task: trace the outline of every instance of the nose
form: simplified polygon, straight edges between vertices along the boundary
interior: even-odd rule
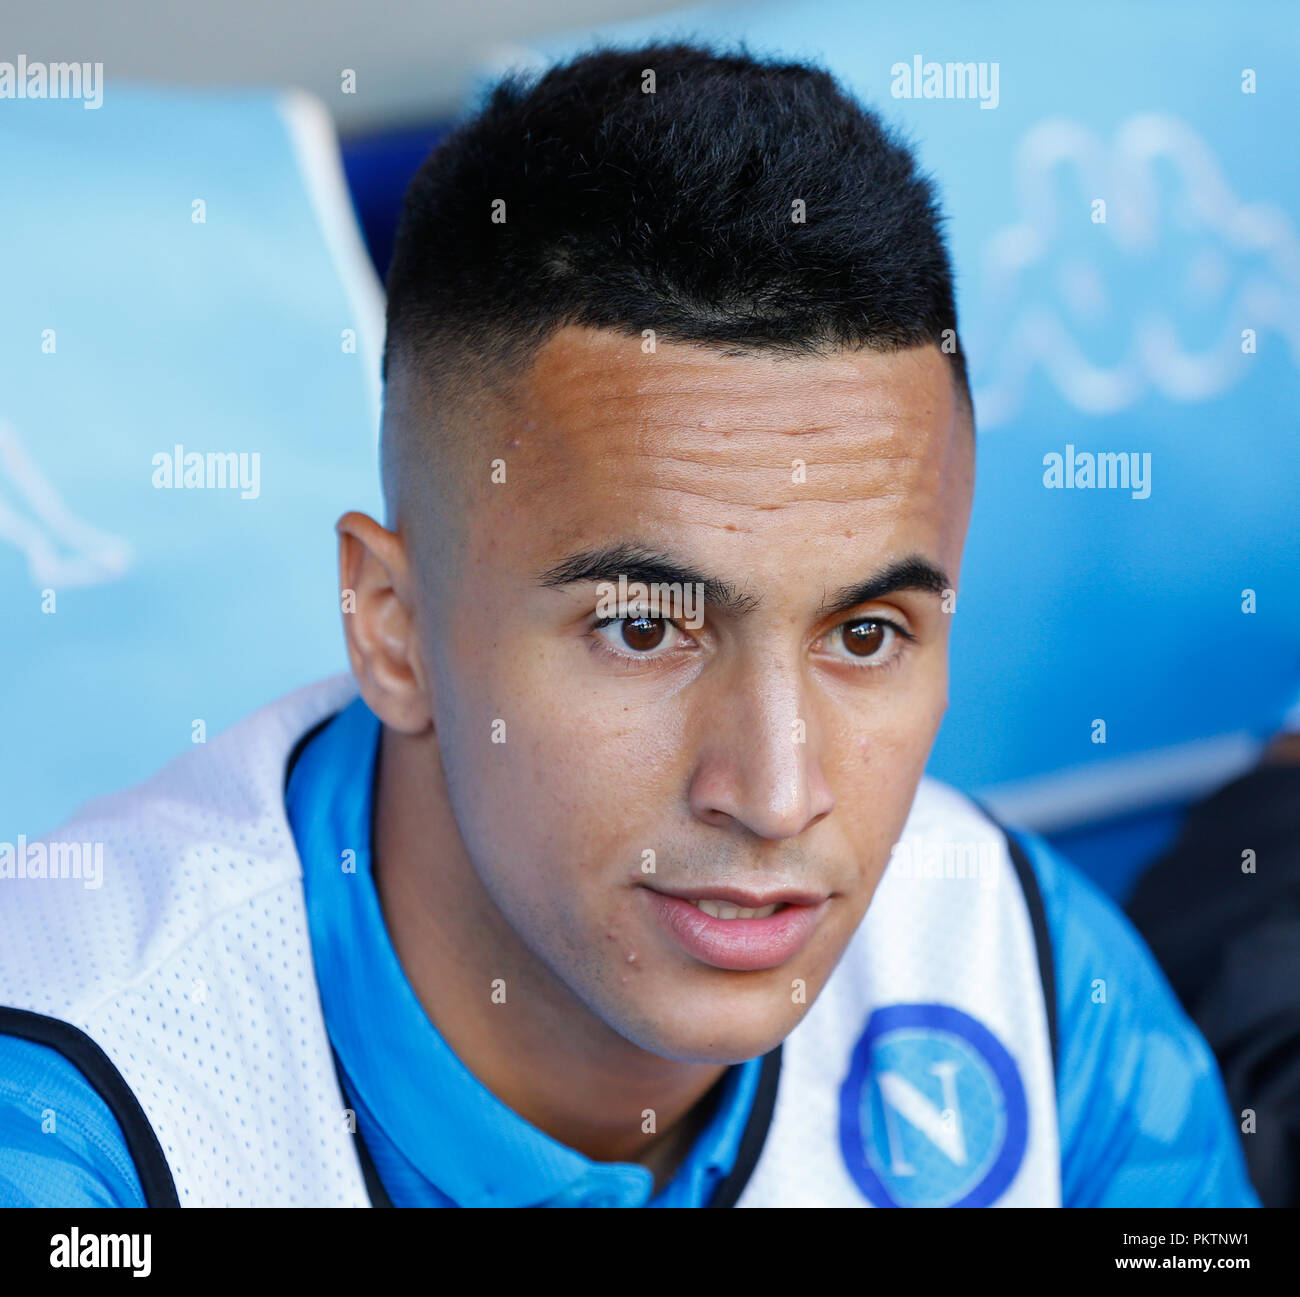
[[[807,706],[807,690],[798,667],[769,658],[747,670],[736,669],[726,680],[717,682],[717,693],[705,701],[701,713],[702,736],[698,758],[691,772],[688,794],[693,816],[705,823],[723,827],[736,823],[763,839],[793,838],[830,813],[835,800],[822,766],[820,736]]]

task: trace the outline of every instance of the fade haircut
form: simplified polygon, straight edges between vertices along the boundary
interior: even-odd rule
[[[905,144],[818,66],[757,58],[742,46],[726,54],[696,43],[657,43],[629,49],[598,46],[539,75],[510,72],[488,93],[480,111],[450,134],[423,163],[406,193],[387,282],[386,383],[395,362],[415,380],[427,408],[443,412],[527,367],[529,356],[563,325],[578,324],[708,346],[725,354],[819,355],[865,348],[888,352],[933,342],[947,354],[960,405],[969,417],[971,406],[965,359],[957,340],[952,274],[935,193]],[[385,445],[386,483],[392,451]]]

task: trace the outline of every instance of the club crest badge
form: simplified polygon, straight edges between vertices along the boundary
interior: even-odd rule
[[[959,1009],[940,1004],[899,1004],[876,1009],[856,1045],[840,1096],[840,1144],[846,1167],[862,1194],[877,1207],[978,1207],[992,1205],[1013,1181],[1024,1157],[1029,1129],[1024,1085],[1011,1054],[988,1028]]]

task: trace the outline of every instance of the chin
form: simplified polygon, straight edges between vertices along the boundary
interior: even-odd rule
[[[764,1013],[752,1006],[748,1010],[723,1002],[689,1019],[675,1017],[670,1021],[640,1019],[634,1023],[612,1024],[627,1039],[648,1052],[673,1061],[729,1065],[746,1061],[769,1052],[784,1040],[798,1023],[800,1014],[772,1015],[770,1001]]]

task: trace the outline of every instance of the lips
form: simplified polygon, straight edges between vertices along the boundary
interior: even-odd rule
[[[807,943],[829,905],[829,897],[791,890],[760,893],[734,888],[700,888],[669,893],[642,888],[657,921],[680,948],[699,961],[729,971],[755,971],[777,967],[796,955]]]

